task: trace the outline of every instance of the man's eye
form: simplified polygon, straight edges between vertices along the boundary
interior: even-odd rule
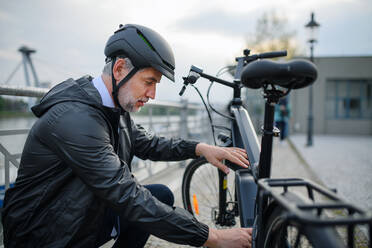
[[[151,85],[153,84],[153,81],[146,81],[146,84],[150,86]]]

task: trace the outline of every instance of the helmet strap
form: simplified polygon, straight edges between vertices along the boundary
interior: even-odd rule
[[[139,69],[135,67],[117,84],[119,85],[116,85],[116,79],[115,79],[113,70],[115,62],[116,62],[116,58],[113,58],[112,61],[111,71],[112,73],[112,93],[115,104],[122,110],[123,110],[119,102],[118,98],[118,94],[119,88],[123,86],[131,77],[133,77],[136,72],[138,72]]]

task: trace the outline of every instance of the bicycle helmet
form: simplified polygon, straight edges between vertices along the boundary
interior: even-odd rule
[[[175,62],[172,50],[169,44],[158,33],[151,29],[140,25],[131,24],[123,25],[121,24],[118,29],[107,41],[104,52],[106,57],[106,62],[112,61],[112,69],[118,56],[125,57],[130,59],[134,67],[126,77],[117,85],[113,75],[112,74],[113,96],[116,103],[120,108],[117,96],[119,88],[133,76],[140,69],[148,67],[152,67],[156,69],[169,79],[174,81],[174,76]]]

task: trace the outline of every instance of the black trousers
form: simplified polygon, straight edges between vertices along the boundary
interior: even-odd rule
[[[135,225],[122,218],[118,215],[111,209],[107,209],[105,215],[105,223],[103,226],[97,241],[97,247],[101,246],[110,240],[114,238],[116,239],[115,243],[113,248],[126,247],[136,248],[143,247],[146,243],[148,239],[150,234],[143,230],[141,230],[140,226]],[[145,186],[151,193],[155,197],[162,202],[172,207],[174,203],[174,198],[173,194],[170,189],[166,186],[161,184],[151,184]],[[114,226],[117,234],[112,235],[113,230]]]
[[[280,140],[282,141],[287,138],[288,134],[288,127],[287,122],[283,121],[278,121],[275,123],[278,128],[279,128],[280,132]]]

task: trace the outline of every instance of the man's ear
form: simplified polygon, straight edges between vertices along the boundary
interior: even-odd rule
[[[118,82],[122,80],[128,73],[128,71],[126,69],[126,60],[122,58],[118,58],[115,62],[113,70],[113,74],[116,81]]]

